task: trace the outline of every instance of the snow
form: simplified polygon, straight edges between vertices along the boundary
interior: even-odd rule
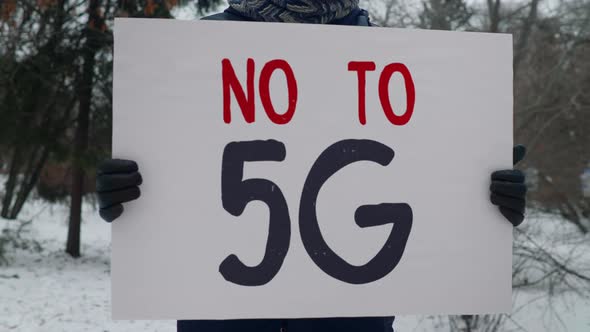
[[[27,205],[19,218],[24,221],[33,220],[29,227],[23,229],[22,238],[37,240],[42,247],[43,251],[16,249],[9,251],[10,263],[0,267],[0,331],[123,331],[127,332],[142,331],[175,331],[175,321],[113,321],[110,317],[110,226],[100,219],[92,204],[85,203],[83,213],[82,238],[82,258],[74,259],[64,253],[67,225],[68,208],[64,205],[52,205],[39,201],[32,201]],[[590,331],[590,300],[567,292],[558,293],[549,299],[544,288],[514,291],[514,310],[501,331],[560,331],[583,332]],[[580,241],[565,240],[571,238],[571,229],[552,216],[542,215],[528,220],[526,234],[551,252],[566,254],[576,249],[581,263],[588,263],[590,254],[590,242],[587,237],[582,239],[585,243],[580,251]],[[448,318],[441,316],[401,316],[396,318],[395,331],[449,331]],[[16,229],[21,222],[0,219],[0,228]]]
[[[43,249],[41,253],[19,250],[11,254],[11,265],[0,267],[0,317],[0,331],[70,331],[154,331],[163,332],[176,330],[174,321],[112,321],[110,313],[110,227],[98,217],[97,212],[88,204],[84,204],[82,232],[82,257],[74,260],[64,252],[67,228],[68,207],[63,205],[50,206],[40,202],[35,202],[27,207],[20,218],[26,220],[38,213],[32,224],[32,228],[26,237],[33,238],[40,242]],[[15,221],[0,220],[0,228],[9,225]],[[19,278],[11,278],[14,274]]]

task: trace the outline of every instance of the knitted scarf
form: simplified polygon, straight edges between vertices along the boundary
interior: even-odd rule
[[[229,0],[229,4],[232,9],[245,16],[257,21],[276,22],[303,23],[309,23],[324,24],[345,17],[358,8],[358,4],[359,0]]]

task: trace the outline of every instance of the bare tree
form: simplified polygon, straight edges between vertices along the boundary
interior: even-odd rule
[[[106,28],[104,18],[101,13],[102,4],[100,0],[90,0],[87,11],[88,18],[86,27],[84,30],[85,45],[83,49],[83,66],[78,88],[78,108],[77,123],[74,141],[74,164],[72,176],[72,186],[70,208],[70,215],[66,251],[73,257],[80,257],[80,236],[81,214],[82,199],[85,173],[81,161],[88,145],[90,110],[91,112],[92,88],[95,76],[95,59],[96,53],[105,45],[105,39],[102,33]],[[105,6],[110,7],[109,3]]]

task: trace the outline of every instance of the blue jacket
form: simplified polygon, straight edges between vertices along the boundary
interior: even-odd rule
[[[178,321],[177,326],[177,332],[333,332],[393,332],[392,326],[394,317],[369,317],[367,318],[332,318],[310,319],[265,319],[243,320],[209,321],[202,320],[194,321]]]
[[[395,317],[367,317],[365,318],[333,318],[311,319],[264,319],[242,320],[204,320],[178,321],[177,326],[177,332],[332,332],[393,332],[392,325]],[[370,26],[368,15],[366,11],[358,9],[346,17],[333,22],[331,24],[347,25]],[[208,20],[253,21],[250,19],[239,15],[237,12],[227,9],[225,12],[202,18]]]

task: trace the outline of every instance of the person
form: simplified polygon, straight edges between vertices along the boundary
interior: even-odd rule
[[[209,20],[253,21],[326,24],[371,26],[368,13],[359,7],[358,0],[229,0],[229,6],[224,12],[203,18]],[[214,321],[200,320],[177,321],[177,332],[291,332],[326,332],[330,331],[349,332],[393,332],[394,317],[364,317],[359,318],[271,319],[229,320]],[[105,160],[98,168],[97,179],[97,192],[100,216],[108,222],[112,222],[123,213],[123,203],[139,198],[140,194],[139,186],[142,182],[138,165],[134,161],[118,159]],[[495,172],[491,174],[491,203],[497,205],[503,216],[516,227],[524,218],[526,188],[524,175],[520,170],[509,169]],[[523,158],[526,150],[523,146],[516,146],[513,151],[514,164]]]

